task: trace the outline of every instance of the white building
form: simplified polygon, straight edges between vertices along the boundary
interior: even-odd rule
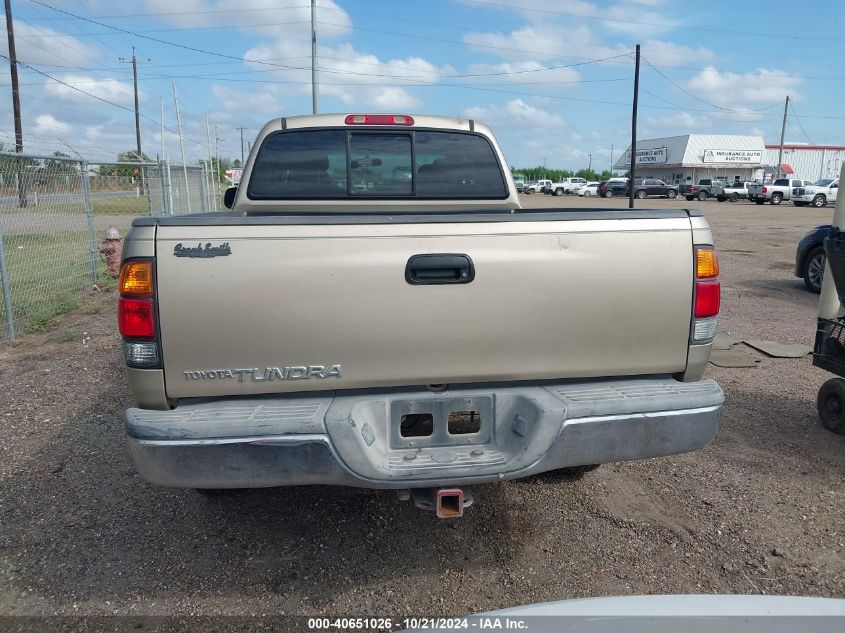
[[[777,173],[778,145],[766,145],[761,136],[694,134],[637,141],[636,176],[659,179],[671,183],[697,182],[700,178],[720,178],[730,181],[751,181],[760,179],[763,174]],[[781,172],[810,180],[826,177],[838,178],[840,166],[845,157],[845,146],[815,146],[784,143]],[[630,145],[614,165],[614,169],[624,171],[630,170]]]

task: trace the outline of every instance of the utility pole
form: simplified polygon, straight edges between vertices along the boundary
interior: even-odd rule
[[[610,169],[611,177],[613,174],[613,157],[614,147],[612,143],[610,150]]]
[[[172,83],[174,99],[177,124],[177,130],[179,138],[185,185],[185,196],[188,215],[191,213],[190,198],[189,184],[188,180],[187,167],[182,134],[180,114],[175,82]]]
[[[215,146],[215,154],[217,162],[217,169],[215,173],[216,179],[219,187],[221,175],[220,173],[221,169],[221,165],[219,151],[219,141],[224,140],[225,142],[225,139],[219,137],[217,133],[217,127],[215,124],[214,128]]]
[[[133,71],[134,99],[135,124],[136,134],[136,145],[138,162],[142,160],[142,150],[140,125],[139,97],[138,92],[137,59],[135,53],[135,47],[132,47],[132,55],[131,59],[121,58],[118,59],[119,63],[131,63]]]
[[[588,171],[591,171],[591,163],[592,157],[591,152],[589,155],[588,153],[589,160],[588,167]]]
[[[634,184],[636,160],[637,126],[638,93],[639,89],[640,53],[640,45],[637,43],[635,54],[635,66],[634,87],[632,111],[631,146],[630,168],[629,181],[629,208],[634,208]]]
[[[22,127],[17,65],[12,13],[11,0],[5,0],[5,10],[8,44],[12,91],[16,149],[16,153],[23,153]],[[20,172],[20,162],[18,159],[16,173],[18,194],[20,207],[26,207],[27,203],[24,180]]]
[[[782,158],[786,124],[787,122],[787,115],[790,97],[787,94],[785,101],[783,120],[780,138],[780,143],[778,157],[777,177],[779,178],[781,176],[782,168]]]
[[[244,136],[243,136],[245,127],[241,126],[242,127],[237,128],[240,132],[241,154],[241,168],[243,168],[244,164]]]
[[[311,29],[312,51],[312,113],[315,114],[319,113],[319,88],[317,64],[317,43],[316,20],[316,0],[311,0]]]

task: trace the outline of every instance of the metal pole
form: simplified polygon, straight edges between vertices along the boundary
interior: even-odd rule
[[[165,159],[164,164],[165,168],[164,172],[166,185],[165,206],[165,211],[166,215],[173,215],[173,198],[172,194],[171,169],[169,159]]]
[[[835,319],[838,315],[840,308],[840,303],[830,268],[829,262],[826,261],[823,277],[818,312],[818,317],[822,319]],[[845,228],[845,196],[838,196],[837,199],[832,219],[832,225],[840,228]],[[845,181],[845,162],[843,162],[840,171],[840,183]]]
[[[182,134],[180,115],[176,90],[175,81],[172,84],[173,91],[177,124],[177,130],[179,138],[185,185],[185,196],[188,214],[192,213],[191,212],[188,177],[186,159]]]
[[[202,174],[201,189],[203,204],[203,209],[207,211],[210,210],[210,206],[208,181],[207,177],[208,173],[208,165],[202,163],[201,170]]]
[[[241,152],[241,168],[243,168],[245,159],[244,154],[244,142],[243,133],[245,128],[242,126],[238,128],[240,130]]]
[[[205,117],[206,121],[207,143],[208,148],[209,170],[208,175],[210,184],[214,185],[213,174],[213,164],[211,140],[210,129],[208,114],[206,113]],[[218,210],[217,205],[217,199],[219,192],[215,186],[215,192],[211,197],[213,201],[211,210],[216,211]]]
[[[636,158],[637,136],[637,119],[638,99],[639,81],[640,59],[640,45],[637,43],[635,54],[635,66],[634,89],[632,111],[631,146],[630,171],[629,178],[629,208],[634,208],[634,185]]]
[[[315,114],[319,113],[319,86],[317,60],[317,43],[316,20],[316,0],[311,0],[311,28],[312,50],[312,113]]]
[[[588,154],[589,160],[588,167],[588,171],[591,171],[591,165],[592,155],[590,154]]]
[[[17,62],[11,4],[11,0],[5,0],[5,10],[10,68],[12,91],[16,149],[16,153],[23,153],[22,127],[21,112]],[[16,159],[16,180],[20,208],[27,206],[25,182],[22,174],[20,161]]]
[[[88,236],[89,254],[91,269],[92,283],[96,284],[98,280],[97,269],[97,253],[93,219],[93,211],[90,188],[88,165],[87,161],[80,161],[83,201],[87,222]]]
[[[613,157],[614,147],[612,143],[610,150],[610,169],[611,177],[613,174]]]
[[[14,317],[8,273],[6,264],[4,244],[4,238],[1,226],[0,228],[0,281],[2,284],[3,301],[8,339],[14,342],[15,338]]]
[[[169,215],[169,201],[167,179],[167,175],[166,171],[167,167],[166,163],[162,157],[158,162],[159,175],[160,179],[162,195],[162,213],[165,215]]]
[[[165,145],[164,140],[165,136],[164,115],[164,97],[161,97],[161,107],[160,130],[160,156],[162,161],[165,155],[164,151]]]
[[[785,131],[787,120],[787,114],[789,102],[789,97],[787,94],[785,101],[783,120],[781,133],[780,140],[780,144],[778,158],[777,175],[778,179],[781,175],[782,169],[782,159]]]

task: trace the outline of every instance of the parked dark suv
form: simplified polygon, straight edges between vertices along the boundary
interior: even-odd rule
[[[662,197],[675,198],[678,194],[678,189],[676,186],[667,184],[661,180],[645,178],[646,179],[635,179],[634,184],[634,193],[636,198],[643,199],[647,197],[656,196]]]

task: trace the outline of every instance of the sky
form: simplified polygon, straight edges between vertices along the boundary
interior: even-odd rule
[[[786,130],[786,142],[845,145],[845,113],[837,107],[845,91],[845,72],[836,51],[845,51],[844,4],[838,0],[811,0],[800,5],[776,0],[753,6],[732,1],[599,0],[317,0],[320,112],[379,112],[440,114],[472,118],[491,125],[512,167],[545,165],[557,168],[608,168],[630,142],[635,44],[642,45],[638,134],[640,139],[695,133],[762,135],[767,143],[779,143],[786,94],[791,97]],[[240,158],[242,128],[246,147],[269,118],[311,113],[310,0],[139,0],[123,3],[104,0],[12,0],[25,150],[38,155],[61,151],[97,162],[135,148],[132,66],[124,62],[136,48],[143,152],[181,161],[173,85],[178,97],[185,152],[189,164],[209,155],[208,137],[223,157]],[[9,65],[1,58],[0,141],[6,149],[15,145]],[[164,139],[161,133],[162,98],[164,106]],[[5,37],[0,52],[9,56]]]

